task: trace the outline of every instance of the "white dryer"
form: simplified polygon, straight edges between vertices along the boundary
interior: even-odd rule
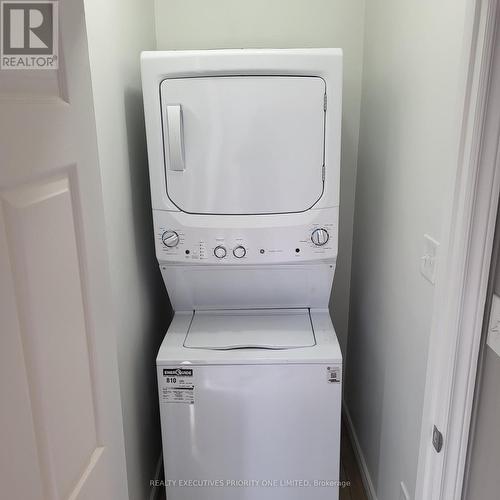
[[[342,52],[337,49],[247,50],[143,52],[142,70],[156,253],[175,314],[157,358],[159,393],[166,483],[168,500],[338,499],[342,358],[327,308],[337,255],[339,188]]]

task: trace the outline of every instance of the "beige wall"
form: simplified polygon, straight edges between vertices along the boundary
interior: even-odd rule
[[[351,306],[345,397],[378,500],[399,500],[400,481],[405,482],[410,498],[414,498],[429,335],[433,308],[434,288],[419,272],[425,232],[440,241],[448,189],[453,186],[459,146],[460,87],[465,83],[463,52],[464,23],[473,21],[465,16],[466,0],[414,0],[402,2],[398,0],[380,0],[366,4],[362,103],[352,265]]]
[[[139,61],[140,50],[154,50],[155,46],[153,1],[111,0],[100,2],[86,0],[85,5],[100,168],[101,173],[114,306],[114,322],[116,326],[119,370],[128,482],[130,500],[143,500],[149,497],[150,488],[149,481],[154,478],[156,465],[161,451],[161,444],[155,362],[157,351],[167,326],[168,301],[158,268],[153,246],[152,223]]]
[[[359,122],[363,31],[364,0],[183,0],[155,0],[157,48],[161,50],[180,49],[247,48],[337,47],[344,49],[344,93],[343,110],[340,233],[339,256],[332,303],[333,318],[341,344],[345,347],[347,335],[352,230]]]

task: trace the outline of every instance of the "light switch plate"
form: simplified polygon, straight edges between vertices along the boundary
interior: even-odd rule
[[[497,355],[500,356],[500,298],[497,294],[493,294],[491,307],[490,314],[489,326],[488,327],[487,344],[490,348],[494,350]]]
[[[404,483],[402,481],[400,484],[400,491],[399,500],[410,500],[410,498],[406,487]]]
[[[430,283],[435,284],[436,278],[436,273],[439,243],[429,235],[424,234],[424,245],[420,268],[421,273]]]

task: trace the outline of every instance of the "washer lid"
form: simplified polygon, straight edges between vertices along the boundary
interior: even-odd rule
[[[273,349],[288,349],[315,346],[316,342],[308,309],[273,309],[269,310],[200,311],[194,313],[193,318],[184,342],[184,346],[189,348],[222,350],[248,348]]]

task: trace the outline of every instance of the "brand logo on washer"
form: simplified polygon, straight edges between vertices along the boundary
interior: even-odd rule
[[[185,377],[189,377],[193,376],[193,370],[191,369],[175,368],[173,369],[163,369],[163,376],[172,376]]]

